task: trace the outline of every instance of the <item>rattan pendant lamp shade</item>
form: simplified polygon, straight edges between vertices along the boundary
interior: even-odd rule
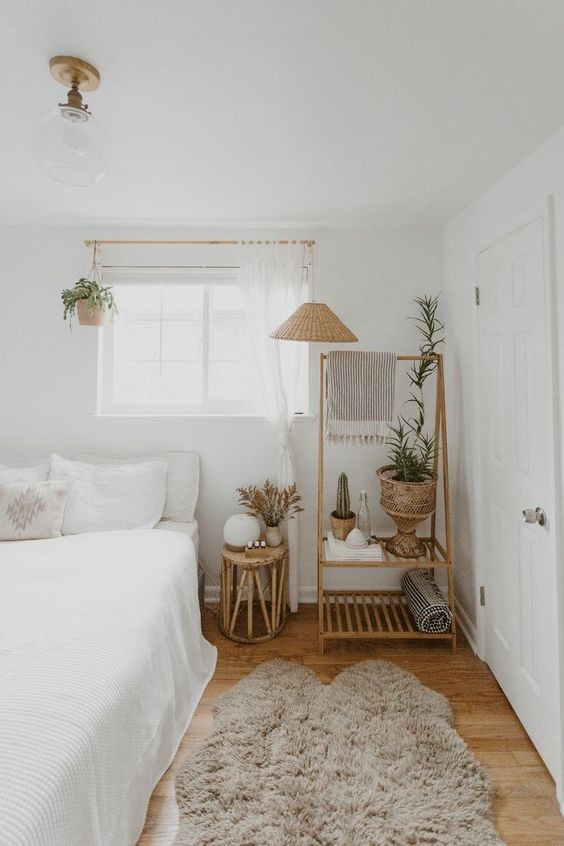
[[[270,336],[274,339],[311,342],[340,343],[358,342],[358,338],[354,334],[334,313],[326,304],[313,301],[304,303],[279,326]]]
[[[274,339],[307,342],[336,343],[349,343],[359,341],[356,336],[337,316],[325,303],[316,302],[315,297],[313,263],[313,242],[308,242],[307,246],[309,251],[308,271],[311,275],[311,300],[302,304],[269,336]]]

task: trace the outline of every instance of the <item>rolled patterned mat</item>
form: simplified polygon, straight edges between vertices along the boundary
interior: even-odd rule
[[[445,633],[450,631],[452,620],[452,613],[445,598],[428,571],[423,569],[412,569],[405,572],[401,581],[402,590],[404,594],[418,630],[428,633]]]

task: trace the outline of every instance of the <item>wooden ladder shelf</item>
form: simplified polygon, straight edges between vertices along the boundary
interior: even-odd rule
[[[399,558],[386,550],[384,544],[387,538],[375,538],[382,544],[383,560],[332,560],[326,556],[326,537],[323,533],[324,493],[324,479],[326,354],[320,354],[320,393],[318,459],[318,501],[317,534],[319,646],[322,655],[326,642],[338,640],[387,638],[439,640],[450,641],[453,654],[456,650],[456,629],[450,524],[449,487],[443,355],[429,356],[398,356],[398,361],[436,360],[435,457],[434,469],[442,488],[442,541],[437,537],[438,525],[436,510],[430,520],[430,536],[423,538],[427,553],[419,559]],[[325,570],[332,568],[391,568],[423,568],[431,570],[445,569],[447,578],[449,607],[452,613],[451,630],[445,633],[426,633],[418,630],[412,617],[405,598],[401,591],[350,589],[326,589],[324,585]]]

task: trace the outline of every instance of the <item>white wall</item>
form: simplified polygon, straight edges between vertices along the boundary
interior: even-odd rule
[[[200,501],[197,514],[201,529],[201,557],[209,570],[216,571],[224,519],[237,510],[235,487],[251,481],[260,482],[275,471],[276,439],[266,420],[249,418],[116,418],[95,416],[97,365],[97,330],[77,327],[71,332],[63,322],[59,292],[88,271],[90,256],[82,243],[84,238],[122,237],[147,238],[261,237],[257,231],[190,231],[82,229],[76,228],[5,228],[0,230],[1,299],[0,304],[0,460],[45,455],[52,451],[71,456],[76,452],[127,453],[190,449],[200,452],[202,465]],[[412,297],[426,292],[435,293],[441,289],[442,267],[441,233],[436,230],[307,230],[294,237],[316,237],[316,298],[327,301],[360,338],[357,348],[417,352],[418,343],[413,324],[405,318],[413,312]],[[315,580],[315,521],[317,420],[297,420],[295,427],[298,479],[306,510],[301,519],[300,583],[302,599],[313,601]],[[330,501],[338,471],[348,470],[354,501],[361,487],[367,489],[375,526],[392,528],[377,507],[378,488],[374,470],[384,462],[385,449],[328,447],[326,468]],[[319,350],[312,344],[311,377],[317,379]],[[225,260],[221,247],[212,247],[211,261]],[[289,233],[268,231],[262,237],[284,237]],[[317,403],[317,380],[312,390]]]
[[[563,331],[562,295],[559,291],[560,270],[564,265],[564,128],[548,140],[446,226],[444,244],[444,265],[448,338],[447,389],[450,400],[451,462],[453,486],[455,491],[454,503],[455,574],[457,598],[462,608],[461,615],[477,644],[479,652],[483,655],[484,619],[479,604],[479,586],[482,582],[480,562],[475,542],[476,513],[475,509],[477,454],[474,432],[477,424],[475,386],[475,350],[476,310],[474,304],[474,287],[476,283],[476,255],[488,242],[497,229],[552,195],[554,214],[554,266],[556,295],[553,306],[556,344]],[[556,370],[558,412],[561,420],[564,400],[562,346],[557,355]]]

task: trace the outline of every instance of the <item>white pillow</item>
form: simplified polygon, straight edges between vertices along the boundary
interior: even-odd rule
[[[0,464],[0,484],[8,484],[21,481],[24,482],[47,481],[49,473],[49,461],[41,463],[23,462],[6,463]]]
[[[0,485],[0,541],[28,540],[60,537],[65,507],[71,486],[70,482],[54,481],[41,481],[39,482],[22,482]]]
[[[108,458],[86,454],[74,456],[76,460],[91,464],[130,464],[148,461],[165,461],[168,466],[166,485],[166,499],[162,516],[166,519],[181,522],[191,522],[194,518],[198,498],[199,482],[199,455],[194,452],[170,452],[166,453],[132,457]]]
[[[52,455],[49,476],[49,480],[67,480],[73,483],[65,511],[62,534],[77,534],[89,532],[142,528],[153,528],[161,518],[165,499],[167,465],[163,462],[149,462],[125,465],[90,465]]]

